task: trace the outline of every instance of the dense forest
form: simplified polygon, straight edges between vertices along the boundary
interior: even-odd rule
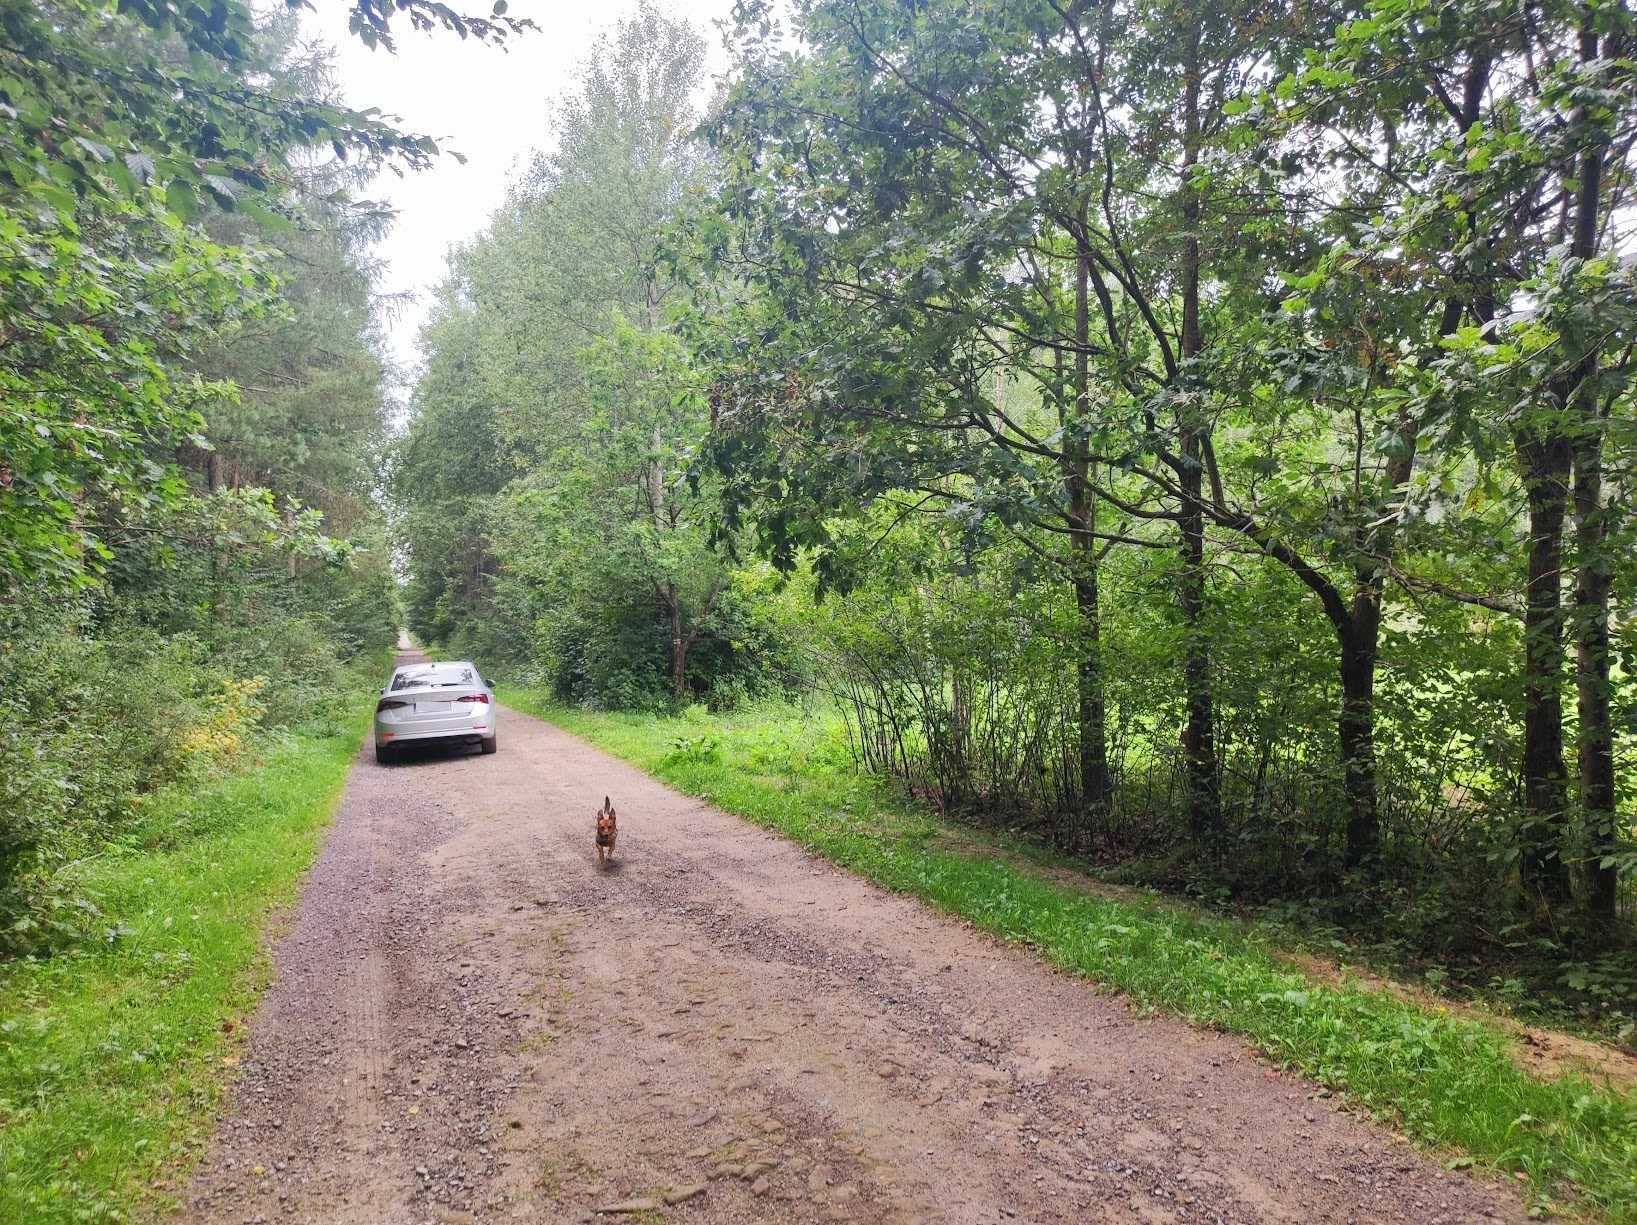
[[[424,165],[435,147],[338,104],[330,51],[302,40],[293,12],[257,24],[238,6],[174,10],[72,1],[0,5],[0,666],[0,955],[44,951],[74,937],[117,929],[77,887],[74,866],[186,834],[146,823],[143,802],[168,784],[210,776],[252,756],[284,727],[351,720],[352,660],[378,667],[399,619],[378,474],[390,442],[381,343],[384,310],[369,249],[389,220],[361,190],[383,164]]]
[[[709,27],[645,0],[608,15],[572,74],[545,73],[536,114],[479,107],[524,156],[451,247],[425,299],[388,291],[393,181],[459,163],[460,132],[427,136],[367,105],[350,51],[391,67],[401,38],[463,40],[484,56],[522,55],[568,28],[490,0],[476,16],[436,0],[0,0],[0,1218],[35,1221],[327,1212],[364,1182],[414,1215],[589,1211],[832,1220],[912,1183],[983,1165],[998,1205],[1021,1186],[1045,1220],[1097,1186],[1246,1220],[1314,1192],[1323,1219],[1363,1219],[1411,1180],[1425,1199],[1637,1220],[1637,208],[1637,10],[1617,0],[722,0]],[[480,665],[479,689],[421,700],[487,745],[360,745],[390,672],[421,653]],[[705,1115],[623,1151],[669,1105],[647,1077],[653,1048]],[[728,1040],[778,1053],[813,1089],[743,1073]],[[593,789],[626,832],[591,851]],[[1143,1083],[1092,1107],[1084,1086],[1126,1071]],[[469,138],[473,100],[425,83]],[[319,11],[348,24],[342,51],[312,37]],[[1229,1172],[1207,1190],[1176,1173],[1197,1158]],[[1241,1124],[1289,1101],[1270,1145]],[[714,1027],[644,1028],[699,1007]],[[1293,1153],[1336,1166],[1317,1190]],[[290,1025],[270,1047],[258,997]],[[1193,1083],[1236,1088],[1201,1112]],[[744,1134],[687,1152],[702,1127]],[[1155,1152],[1123,1150],[1140,1116]]]
[[[275,730],[339,713],[402,619],[425,641],[590,708],[649,711],[803,703],[844,717],[852,765],[955,817],[1034,834],[1109,874],[1227,904],[1267,905],[1434,960],[1537,963],[1535,982],[1631,1008],[1634,522],[1631,363],[1637,342],[1630,151],[1637,134],[1632,15],[1622,4],[1113,5],[742,0],[720,28],[728,69],[711,83],[709,35],[646,4],[601,37],[488,226],[449,256],[401,428],[393,424],[373,242],[391,220],[366,192],[376,173],[425,167],[438,145],[341,103],[326,50],[303,42],[293,16],[63,3],[5,5],[0,148],[0,623],[0,932],[9,953],[45,948],[95,912],[67,869],[150,831],[142,798],[174,780],[219,770]],[[414,2],[410,22],[502,44],[529,23]],[[390,49],[392,9],[358,3],[353,33]]]
[[[1622,4],[1100,5],[806,0],[788,7],[742,2],[724,32],[732,65],[718,93],[703,91],[704,40],[651,8],[621,26],[553,110],[553,137],[482,235],[452,256],[393,477],[407,543],[407,616],[416,632],[596,707],[647,709],[802,698],[840,709],[857,768],[892,777],[946,813],[1035,832],[1126,877],[1225,902],[1270,903],[1437,958],[1546,959],[1545,986],[1596,984],[1628,1006],[1633,848],[1633,354],[1637,336],[1630,153],[1637,131],[1634,16]]]

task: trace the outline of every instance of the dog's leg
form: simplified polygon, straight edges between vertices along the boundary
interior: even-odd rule
[[[607,848],[610,859],[614,856],[615,848],[617,841],[617,830],[609,836],[611,837]]]

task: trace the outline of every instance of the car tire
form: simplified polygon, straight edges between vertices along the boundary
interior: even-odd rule
[[[393,763],[398,759],[394,746],[377,745],[375,749],[375,759],[378,765],[388,765]]]
[[[488,755],[496,753],[498,745],[497,740],[497,736],[492,736],[481,740],[481,754]]]

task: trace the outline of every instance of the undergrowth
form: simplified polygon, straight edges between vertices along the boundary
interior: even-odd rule
[[[1503,1027],[1438,1005],[1349,983],[1317,984],[1283,957],[1276,930],[1160,903],[1107,897],[1036,873],[1002,856],[944,845],[944,825],[872,780],[851,772],[839,727],[820,712],[751,710],[723,716],[693,709],[676,718],[599,713],[566,708],[530,690],[510,690],[502,700],[544,717],[697,797],[793,838],[832,861],[891,889],[913,895],[1124,994],[1139,1008],[1160,1008],[1197,1023],[1245,1035],[1274,1063],[1311,1077],[1342,1097],[1344,1105],[1385,1119],[1422,1145],[1444,1152],[1453,1168],[1475,1163],[1522,1179],[1537,1213],[1576,1205],[1621,1221],[1637,1221],[1637,1099],[1576,1076],[1544,1081],[1518,1067]]]

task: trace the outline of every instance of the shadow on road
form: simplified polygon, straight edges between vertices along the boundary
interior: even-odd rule
[[[392,760],[382,767],[388,769],[422,766],[449,759],[478,755],[482,752],[479,745],[458,742],[446,743],[422,743],[408,742],[394,746]]]

